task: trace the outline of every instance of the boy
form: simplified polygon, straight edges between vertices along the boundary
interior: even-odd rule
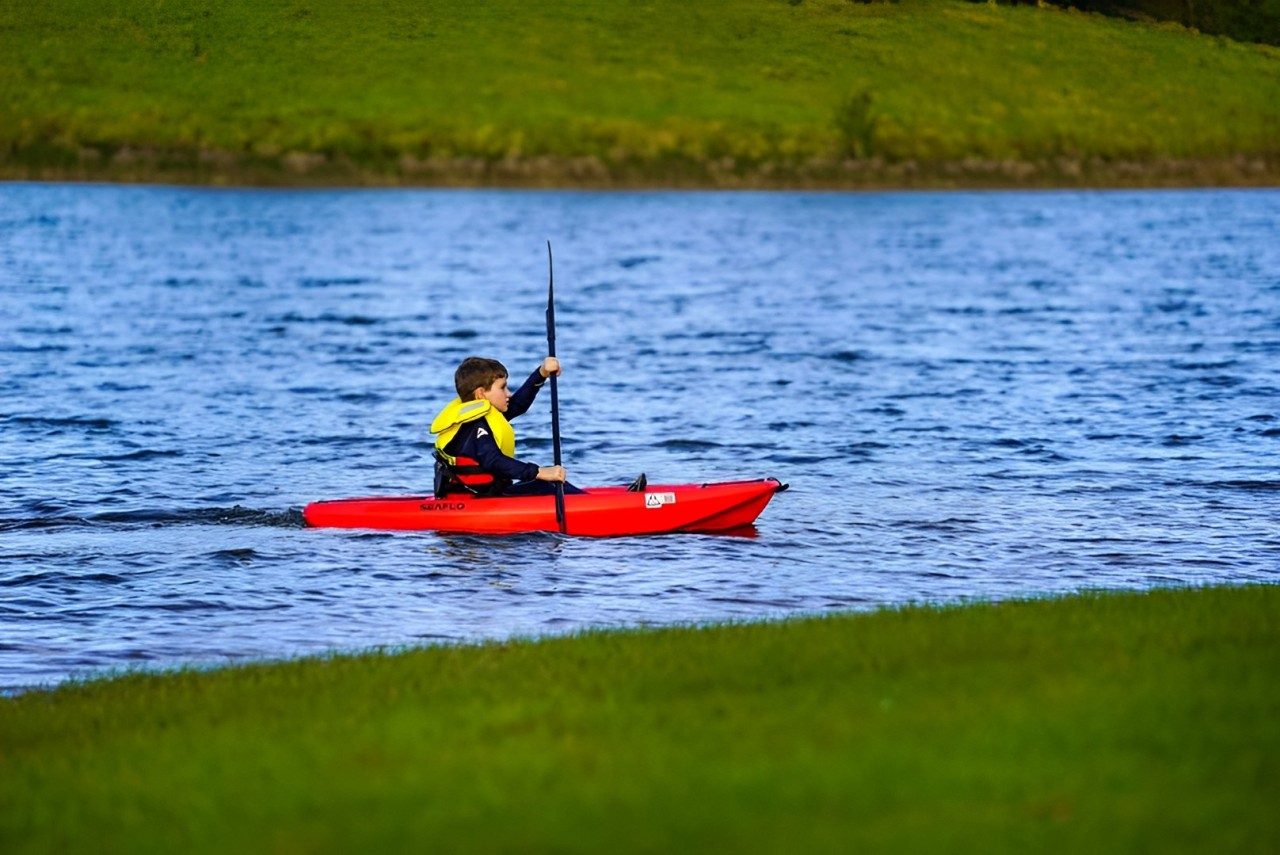
[[[435,495],[439,497],[464,492],[482,496],[551,495],[556,492],[555,483],[567,481],[563,466],[543,466],[518,460],[514,457],[515,435],[508,421],[525,413],[548,377],[562,373],[558,360],[548,356],[514,394],[508,390],[508,372],[499,361],[478,357],[467,357],[455,371],[455,386],[458,396],[433,421],[430,430],[435,436]],[[566,494],[584,492],[566,482],[563,489]]]

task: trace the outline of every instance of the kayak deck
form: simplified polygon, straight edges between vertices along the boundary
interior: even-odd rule
[[[642,491],[632,492],[626,487],[593,487],[564,497],[566,534],[583,536],[618,536],[665,533],[726,531],[751,525],[775,494],[788,486],[772,478],[754,480],[697,484],[648,486]],[[463,533],[500,534],[541,531],[558,532],[554,496],[479,498],[464,494],[438,499],[432,496],[369,497],[311,502],[302,512],[309,526],[387,530],[430,530]]]

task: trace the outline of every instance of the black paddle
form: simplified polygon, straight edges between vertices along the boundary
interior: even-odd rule
[[[554,308],[554,281],[551,245],[548,239],[549,282],[546,321],[548,344],[548,356],[556,357],[555,319]],[[562,466],[558,405],[557,376],[553,372],[550,376],[551,390],[551,411],[554,459],[554,465]],[[559,480],[556,484],[556,517],[560,534],[566,533],[566,520],[564,494],[564,482]]]

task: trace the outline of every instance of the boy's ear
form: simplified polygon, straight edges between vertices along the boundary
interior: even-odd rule
[[[473,392],[472,400],[478,400],[484,397],[486,390],[484,387],[477,387]]]

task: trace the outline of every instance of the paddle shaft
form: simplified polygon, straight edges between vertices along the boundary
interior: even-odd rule
[[[549,274],[548,299],[546,313],[546,320],[549,357],[556,357],[556,346],[554,300],[554,281],[552,251],[550,241],[547,241]],[[559,420],[557,375],[553,372],[550,376],[551,404],[551,414],[553,441],[553,461],[556,466],[562,466],[561,443]],[[556,481],[556,513],[558,528],[562,534],[566,532],[566,522],[563,481]]]

